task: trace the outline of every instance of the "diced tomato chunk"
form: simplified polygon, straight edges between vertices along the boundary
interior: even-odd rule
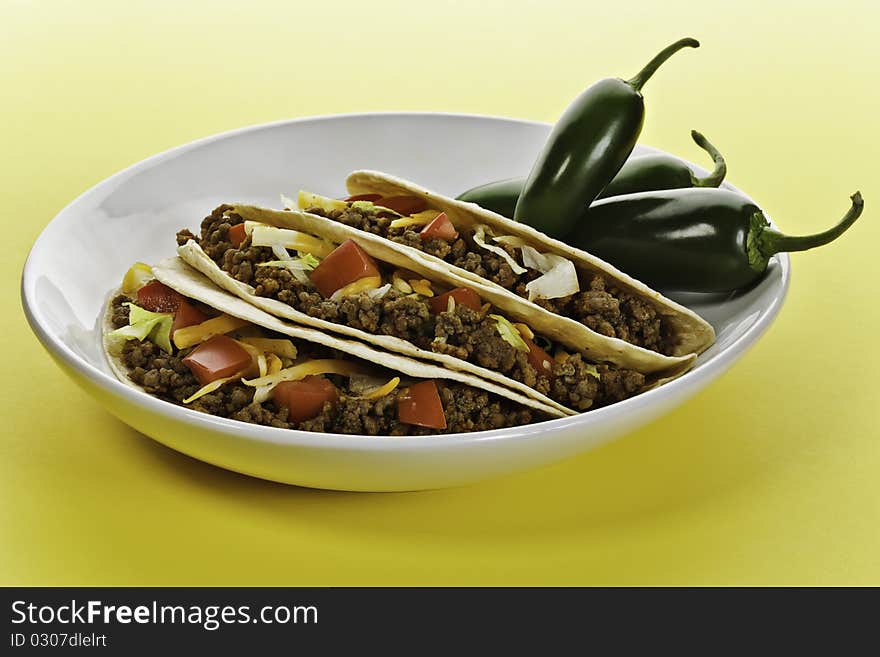
[[[380,273],[375,261],[355,241],[349,239],[331,252],[311,273],[310,278],[320,293],[325,297],[329,297],[339,289],[362,278],[369,277],[379,277]]]
[[[232,226],[228,232],[228,238],[235,249],[239,248],[246,238],[245,223],[240,223]]]
[[[218,379],[230,376],[247,368],[251,363],[251,356],[245,349],[234,340],[224,335],[218,335],[211,338],[198,346],[188,355],[182,361],[190,370],[199,382],[204,385]]]
[[[447,429],[447,424],[443,408],[435,382],[431,379],[413,385],[398,398],[398,420],[403,423],[437,429]]]
[[[199,324],[207,320],[208,316],[199,309],[198,307],[186,300],[181,300],[174,312],[174,318],[171,331],[172,336],[177,329]]]
[[[539,346],[534,342],[525,336],[521,336],[523,340],[529,348],[528,361],[540,375],[546,376],[552,378],[554,377],[553,364],[553,360],[546,351]]]
[[[184,298],[182,295],[157,280],[153,280],[142,287],[137,292],[137,305],[146,310],[159,313],[173,313]]]
[[[319,376],[309,376],[297,381],[285,381],[278,384],[271,394],[277,406],[288,408],[288,420],[296,423],[316,417],[322,410],[325,402],[337,403],[338,399],[338,391],[331,381]]]
[[[358,195],[354,195],[344,199],[346,202],[367,201],[375,203],[382,198],[381,194],[362,194]]]
[[[480,310],[482,302],[479,296],[471,289],[464,287],[459,287],[438,296],[428,299],[432,312],[438,314],[447,310],[448,306],[448,300],[450,297],[454,299],[455,303],[464,305],[476,312]]]
[[[428,206],[426,200],[421,197],[409,195],[404,196],[382,197],[373,203],[379,206],[387,208],[405,216],[415,214],[426,210]]]
[[[428,224],[420,231],[420,236],[423,241],[439,239],[449,242],[456,240],[459,235],[452,223],[449,219],[445,212],[441,212]]]
[[[137,305],[151,312],[168,313],[173,313],[172,334],[178,329],[197,324],[207,320],[208,316],[178,292],[158,281],[154,280],[140,288],[137,292]]]

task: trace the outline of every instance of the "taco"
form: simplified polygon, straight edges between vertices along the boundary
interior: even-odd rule
[[[596,257],[543,234],[529,226],[469,203],[448,198],[427,190],[416,184],[374,171],[356,171],[347,178],[349,196],[344,202],[302,191],[296,200],[284,199],[290,208],[297,208],[388,239],[405,248],[412,255],[452,269],[464,278],[492,285],[516,296],[535,312],[553,313],[576,340],[588,340],[590,333],[617,339],[654,352],[674,356],[701,352],[714,342],[714,328],[692,311],[676,303]]]
[[[692,364],[693,356],[669,358],[616,341],[617,351],[592,343],[573,346],[553,314],[532,316],[530,309],[513,296],[490,285],[461,278],[449,268],[410,255],[388,240],[303,212],[221,205],[203,220],[198,237],[186,228],[177,234],[179,256],[219,286],[271,314],[296,323],[331,332],[419,360],[425,360],[502,385],[569,415],[628,398],[683,372]]]
[[[522,425],[563,415],[560,411],[510,390],[462,372],[448,370],[311,329],[286,323],[223,291],[175,257],[152,268],[139,263],[127,273],[121,289],[111,297],[104,319],[104,348],[112,371],[124,382],[161,399],[216,416],[275,427],[324,432],[373,435],[416,435],[477,431]]]

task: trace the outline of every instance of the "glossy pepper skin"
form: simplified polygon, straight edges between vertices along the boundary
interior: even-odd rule
[[[762,277],[772,256],[776,253],[805,250],[826,244],[840,236],[862,213],[863,201],[859,192],[852,195],[852,207],[838,224],[823,232],[806,236],[789,236],[772,229],[760,208],[740,194],[728,190],[691,188],[659,191],[614,197],[595,202],[589,209],[569,241],[572,245],[590,252],[644,283],[659,290],[715,293],[728,292],[750,286]]]
[[[661,64],[681,48],[700,46],[695,39],[685,38],[667,47],[633,78],[627,81],[617,78],[608,78],[598,81],[581,93],[567,109],[554,127],[548,140],[529,173],[513,214],[515,220],[531,225],[554,238],[564,238],[574,229],[581,211],[597,198],[622,167],[634,148],[644,122],[644,104],[641,88]]]
[[[652,153],[629,158],[618,173],[599,195],[597,199],[639,192],[692,187],[719,187],[727,172],[726,163],[720,152],[699,132],[692,130],[691,135],[695,142],[712,156],[714,163],[714,170],[705,177],[698,177],[685,161],[666,153]],[[473,188],[459,195],[456,199],[478,204],[482,207],[512,219],[515,207],[526,181],[525,176],[490,183]]]
[[[715,169],[704,177],[697,176],[685,161],[667,153],[654,153],[642,155],[628,160],[619,173],[606,187],[597,198],[601,198],[649,191],[696,187],[718,187],[723,181],[727,172],[726,162],[720,152],[700,133],[694,130],[690,134],[698,146],[708,152],[713,159]]]

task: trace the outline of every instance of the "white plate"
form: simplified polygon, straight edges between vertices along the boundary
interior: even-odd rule
[[[97,326],[107,295],[134,261],[155,262],[174,253],[176,231],[185,226],[196,230],[202,218],[221,202],[248,202],[277,206],[280,192],[291,194],[302,188],[333,196],[345,195],[344,180],[349,171],[362,168],[384,170],[453,196],[477,184],[526,173],[549,132],[549,125],[502,118],[432,114],[359,114],[295,120],[237,130],[172,149],[118,173],[80,196],[55,217],[38,238],[27,260],[22,277],[22,304],[35,334],[64,371],[122,421],[171,448],[216,465],[258,477],[305,486],[350,490],[409,490],[453,486],[544,465],[578,453],[637,428],[685,401],[720,375],[756,341],[778,313],[788,287],[789,263],[787,256],[775,257],[763,282],[747,292],[724,299],[681,299],[715,326],[718,342],[701,356],[695,368],[680,379],[629,400],[571,418],[489,432],[427,437],[375,437],[331,435],[261,427],[210,416],[166,403],[122,384],[112,376],[103,358]]]

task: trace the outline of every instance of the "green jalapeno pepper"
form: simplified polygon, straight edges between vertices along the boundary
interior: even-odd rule
[[[684,38],[667,47],[656,56],[632,79],[607,78],[597,82],[582,92],[566,110],[553,129],[548,140],[529,173],[513,215],[516,220],[529,224],[553,237],[563,238],[574,229],[582,212],[603,190],[619,171],[632,152],[642,128],[644,117],[644,102],[641,90],[644,84],[663,63],[676,52],[686,47],[699,47],[699,42],[691,38]]]
[[[720,293],[747,287],[762,277],[773,254],[811,249],[831,242],[849,228],[862,213],[863,199],[858,191],[851,198],[852,206],[840,223],[825,231],[808,236],[787,236],[772,228],[760,208],[742,195],[729,190],[688,188],[618,196],[598,201],[589,208],[568,242],[586,250],[652,287],[660,290]]]
[[[719,151],[700,133],[694,130],[690,133],[697,145],[707,151],[714,160],[714,170],[705,177],[698,177],[686,162],[674,156],[663,153],[652,153],[629,158],[618,173],[599,195],[598,199],[620,195],[648,191],[692,187],[718,187],[727,173],[725,160]],[[527,178],[519,177],[486,184],[471,189],[456,197],[460,200],[476,203],[482,207],[507,217],[513,217],[517,201]]]

